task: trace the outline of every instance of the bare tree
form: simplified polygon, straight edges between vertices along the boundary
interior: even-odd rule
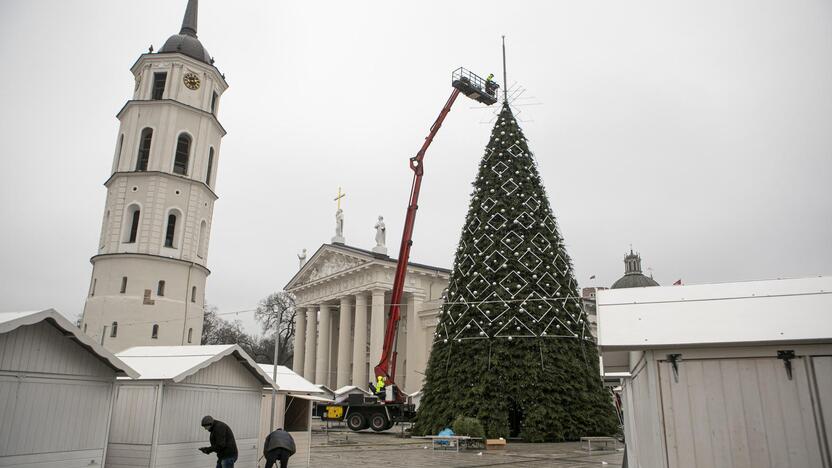
[[[278,365],[291,365],[293,354],[292,344],[295,332],[295,322],[296,308],[294,295],[284,291],[271,294],[259,302],[254,316],[261,324],[266,337],[260,341],[265,348],[273,350],[273,337],[276,331],[278,342]]]

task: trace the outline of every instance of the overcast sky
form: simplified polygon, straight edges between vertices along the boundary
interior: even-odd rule
[[[297,270],[297,252],[306,247],[311,254],[334,234],[334,197],[340,185],[345,191],[345,232],[348,245],[372,248],[376,216],[385,215],[390,252],[397,252],[411,176],[406,160],[415,153],[450,92],[450,71],[460,66],[501,78],[500,35],[507,35],[509,83],[527,89],[517,108],[582,286],[608,286],[624,273],[623,257],[631,243],[660,284],[716,282],[832,274],[832,3],[824,0],[665,1],[418,1],[201,1],[198,36],[230,83],[218,117],[228,131],[220,151],[206,300],[224,312],[252,309],[263,296],[281,289]],[[157,50],[180,26],[186,1],[66,1],[0,0],[0,162],[0,311],[53,307],[71,318],[82,312],[91,272],[90,257],[95,254],[118,127],[115,115],[134,90],[130,66],[152,43]],[[492,111],[460,98],[429,152],[412,257],[414,261],[449,267],[469,202],[470,186],[489,134]]]

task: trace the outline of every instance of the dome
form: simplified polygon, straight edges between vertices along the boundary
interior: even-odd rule
[[[198,5],[197,0],[189,0],[187,5],[180,32],[170,37],[164,44],[158,53],[180,53],[205,63],[212,64],[212,60],[209,54],[197,37],[197,27]]]
[[[641,268],[641,259],[639,254],[634,254],[631,248],[629,255],[625,256],[625,275],[612,284],[611,289],[617,289],[643,287],[660,286],[654,279],[643,274]]]
[[[205,63],[211,64],[211,57],[207,51],[195,35],[191,35],[182,33],[171,36],[157,53],[180,53]]]
[[[659,284],[653,279],[642,274],[625,274],[624,276],[612,284],[611,289],[617,289],[641,287],[659,286]]]

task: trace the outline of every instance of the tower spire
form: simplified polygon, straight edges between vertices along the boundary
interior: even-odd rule
[[[180,33],[181,34],[197,37],[197,28],[198,6],[198,0],[188,0],[188,2],[184,16]]]
[[[504,103],[507,103],[507,93],[508,87],[507,80],[506,63],[505,40],[505,34],[502,37],[502,48],[503,70],[503,83]]]

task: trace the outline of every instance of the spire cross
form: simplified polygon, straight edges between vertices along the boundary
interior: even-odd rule
[[[507,80],[506,63],[505,40],[505,34],[502,37],[502,47],[503,69],[503,74],[504,78],[503,80],[504,100],[507,104],[507,95],[508,85]]]
[[[338,189],[338,196],[333,200],[337,202],[337,209],[341,210],[341,199],[345,197],[346,193],[342,193],[342,190],[340,186]]]

